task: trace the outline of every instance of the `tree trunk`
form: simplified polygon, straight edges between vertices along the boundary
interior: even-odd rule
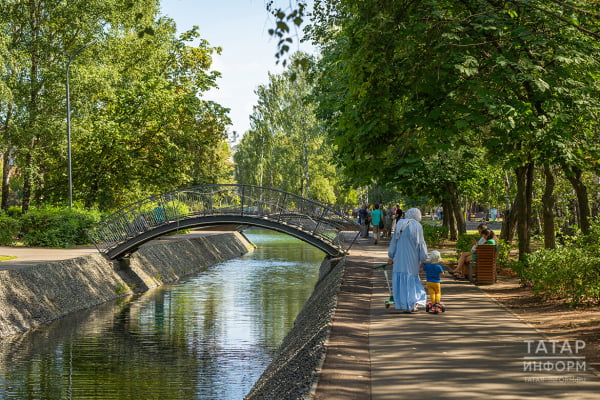
[[[32,187],[32,176],[33,160],[32,151],[29,151],[26,156],[25,168],[23,168],[23,186],[22,209],[22,213],[25,213],[29,210],[31,197]]]
[[[0,208],[5,211],[9,210],[8,209],[8,201],[10,193],[9,179],[10,167],[10,151],[5,151],[3,154],[3,159],[2,166],[3,164],[2,177],[2,195]]]
[[[98,200],[99,188],[99,184],[97,176],[90,184],[90,188],[85,205],[86,209],[91,209]]]
[[[523,166],[516,168],[515,171],[517,182],[517,195],[516,199],[517,221],[518,244],[519,250],[519,260],[523,261],[528,253],[531,253],[530,240],[531,209],[533,170],[534,165],[531,162]]]
[[[582,177],[582,170],[577,167],[570,167],[567,166],[563,167],[566,176],[576,193],[578,204],[577,211],[579,226],[583,234],[588,235],[590,232],[590,209],[587,188],[581,179]]]
[[[516,206],[516,197],[511,203],[509,202],[510,196],[510,189],[512,184],[508,172],[504,174],[505,191],[506,207],[504,213],[503,222],[501,230],[500,237],[507,243],[512,243],[514,237],[518,212]]]
[[[458,237],[455,222],[454,214],[452,211],[452,205],[449,199],[444,198],[442,201],[443,213],[443,225],[447,227],[450,235],[450,240],[457,240]]]
[[[6,151],[3,154],[2,186],[1,188],[2,192],[2,196],[0,205],[0,209],[7,211],[8,209],[8,202],[10,194],[9,178],[10,174],[10,165],[11,145],[9,144]],[[12,101],[8,106],[5,119],[3,122],[2,130],[4,131],[3,139],[5,143],[10,143],[9,134],[9,128],[10,130],[14,106]]]
[[[516,200],[510,208],[506,209],[504,213],[503,223],[502,225],[500,237],[507,243],[512,243],[514,239],[517,224],[518,216],[518,212],[516,206]]]
[[[555,203],[555,197],[554,193],[555,185],[555,180],[553,172],[548,166],[544,166],[545,184],[545,188],[542,199],[543,215],[544,248],[548,249],[552,249],[556,248],[555,224],[553,211]]]
[[[456,186],[456,182],[446,182],[446,190],[450,196],[449,201],[452,207],[452,213],[456,222],[456,227],[458,234],[462,234],[466,233],[466,224],[464,220],[457,193]]]

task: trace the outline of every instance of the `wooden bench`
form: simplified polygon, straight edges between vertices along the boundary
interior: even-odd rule
[[[492,284],[496,282],[497,276],[496,260],[497,258],[497,245],[482,245],[484,244],[476,246],[476,261],[469,262],[468,271],[468,279],[475,284]]]

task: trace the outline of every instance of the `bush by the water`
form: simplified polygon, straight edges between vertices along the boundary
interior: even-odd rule
[[[47,247],[64,248],[75,245],[80,245],[89,244],[89,239],[85,232],[91,227],[99,221],[101,216],[99,212],[93,211],[74,209],[54,208],[44,208],[46,209],[30,210],[19,218],[21,239],[27,247]]]
[[[13,243],[13,239],[18,235],[20,228],[20,224],[18,219],[10,216],[5,215],[4,213],[0,213],[0,245],[10,245]]]

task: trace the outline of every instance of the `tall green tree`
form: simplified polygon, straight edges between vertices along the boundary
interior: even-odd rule
[[[321,116],[328,119],[344,171],[357,181],[368,179],[368,171],[393,181],[412,174],[419,168],[419,160],[460,148],[484,148],[488,159],[500,168],[512,170],[517,184],[516,198],[520,252],[523,257],[529,251],[531,208],[535,166],[547,162],[555,164],[567,154],[580,161],[595,154],[590,146],[584,148],[572,139],[581,126],[596,126],[593,117],[597,112],[598,43],[575,25],[561,20],[587,17],[558,2],[542,7],[536,2],[501,2],[480,0],[407,2],[374,0],[362,2],[317,2],[316,21],[311,35],[323,48],[323,81],[321,93]],[[597,129],[584,129],[593,136]],[[553,16],[561,12],[561,19]]]
[[[226,142],[227,110],[219,105],[202,99],[202,94],[216,85],[217,72],[210,70],[213,53],[221,51],[200,38],[197,27],[177,37],[174,21],[159,15],[159,3],[154,0],[135,0],[125,4],[118,0],[58,2],[38,0],[28,2],[3,0],[0,7],[0,38],[6,38],[2,42],[3,69],[0,73],[7,92],[0,101],[2,144],[5,164],[1,207],[6,208],[9,191],[6,178],[8,174],[7,162],[13,160],[22,179],[22,208],[26,212],[32,200],[38,204],[64,204],[67,197],[65,77],[66,69],[70,65],[70,79],[73,161],[73,194],[76,202],[89,207],[96,205],[103,209],[113,209],[144,196],[186,185],[231,180]]]
[[[5,158],[14,158],[23,177],[22,196],[22,209],[26,211],[36,190],[45,191],[44,177],[51,159],[57,157],[64,144],[64,128],[65,68],[68,57],[84,44],[101,36],[108,23],[119,23],[115,16],[127,14],[136,6],[132,1],[126,8],[117,2],[55,2],[40,0],[26,2],[5,0],[0,6],[0,29],[11,39],[6,43],[7,50],[3,55],[3,77],[10,91],[10,99],[0,111],[4,121]],[[7,185],[3,185],[3,206],[6,206]],[[38,194],[38,200],[44,195]]]
[[[251,117],[251,129],[244,136],[235,157],[236,165],[236,176],[239,182],[275,187],[306,197],[332,203],[342,191],[337,188],[338,176],[331,160],[334,152],[326,139],[322,127],[316,119],[311,95],[312,91],[311,74],[296,63],[292,63],[290,68],[282,74],[269,76],[269,85],[260,85],[256,91],[259,99]],[[298,54],[293,57],[306,57],[306,55]]]
[[[155,193],[192,185],[208,183],[221,183],[228,179],[223,172],[228,171],[228,156],[223,151],[229,119],[226,115],[227,110],[217,104],[203,100],[200,95],[215,85],[217,73],[209,71],[213,49],[202,39],[196,48],[186,43],[199,37],[197,29],[184,33],[178,39],[175,35],[175,26],[170,19],[160,19],[153,27],[153,34],[139,38],[134,28],[125,36],[116,31],[109,46],[114,50],[105,54],[106,59],[87,83],[92,90],[103,89],[89,94],[94,101],[87,106],[82,104],[82,118],[80,122],[75,156],[74,180],[80,182],[81,197],[87,205],[99,203],[112,207]],[[104,171],[100,175],[93,171]]]

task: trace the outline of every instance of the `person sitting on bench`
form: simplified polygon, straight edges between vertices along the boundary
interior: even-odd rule
[[[449,273],[460,279],[464,278],[465,272],[465,265],[470,258],[471,258],[475,252],[476,246],[479,244],[484,244],[485,240],[481,234],[483,230],[487,230],[489,227],[483,223],[478,225],[477,229],[481,237],[476,242],[475,239],[471,239],[473,243],[471,251],[467,252],[462,252],[459,257],[457,267]]]
[[[492,230],[488,229],[486,229],[481,232],[482,239],[483,237],[485,240],[483,244],[486,245],[497,245],[497,242],[495,234]],[[474,262],[475,263],[477,259],[477,255],[476,250],[472,255],[472,262]],[[455,275],[456,278],[460,279],[461,278],[460,274],[459,276]],[[462,277],[464,277],[464,270],[462,273]]]

